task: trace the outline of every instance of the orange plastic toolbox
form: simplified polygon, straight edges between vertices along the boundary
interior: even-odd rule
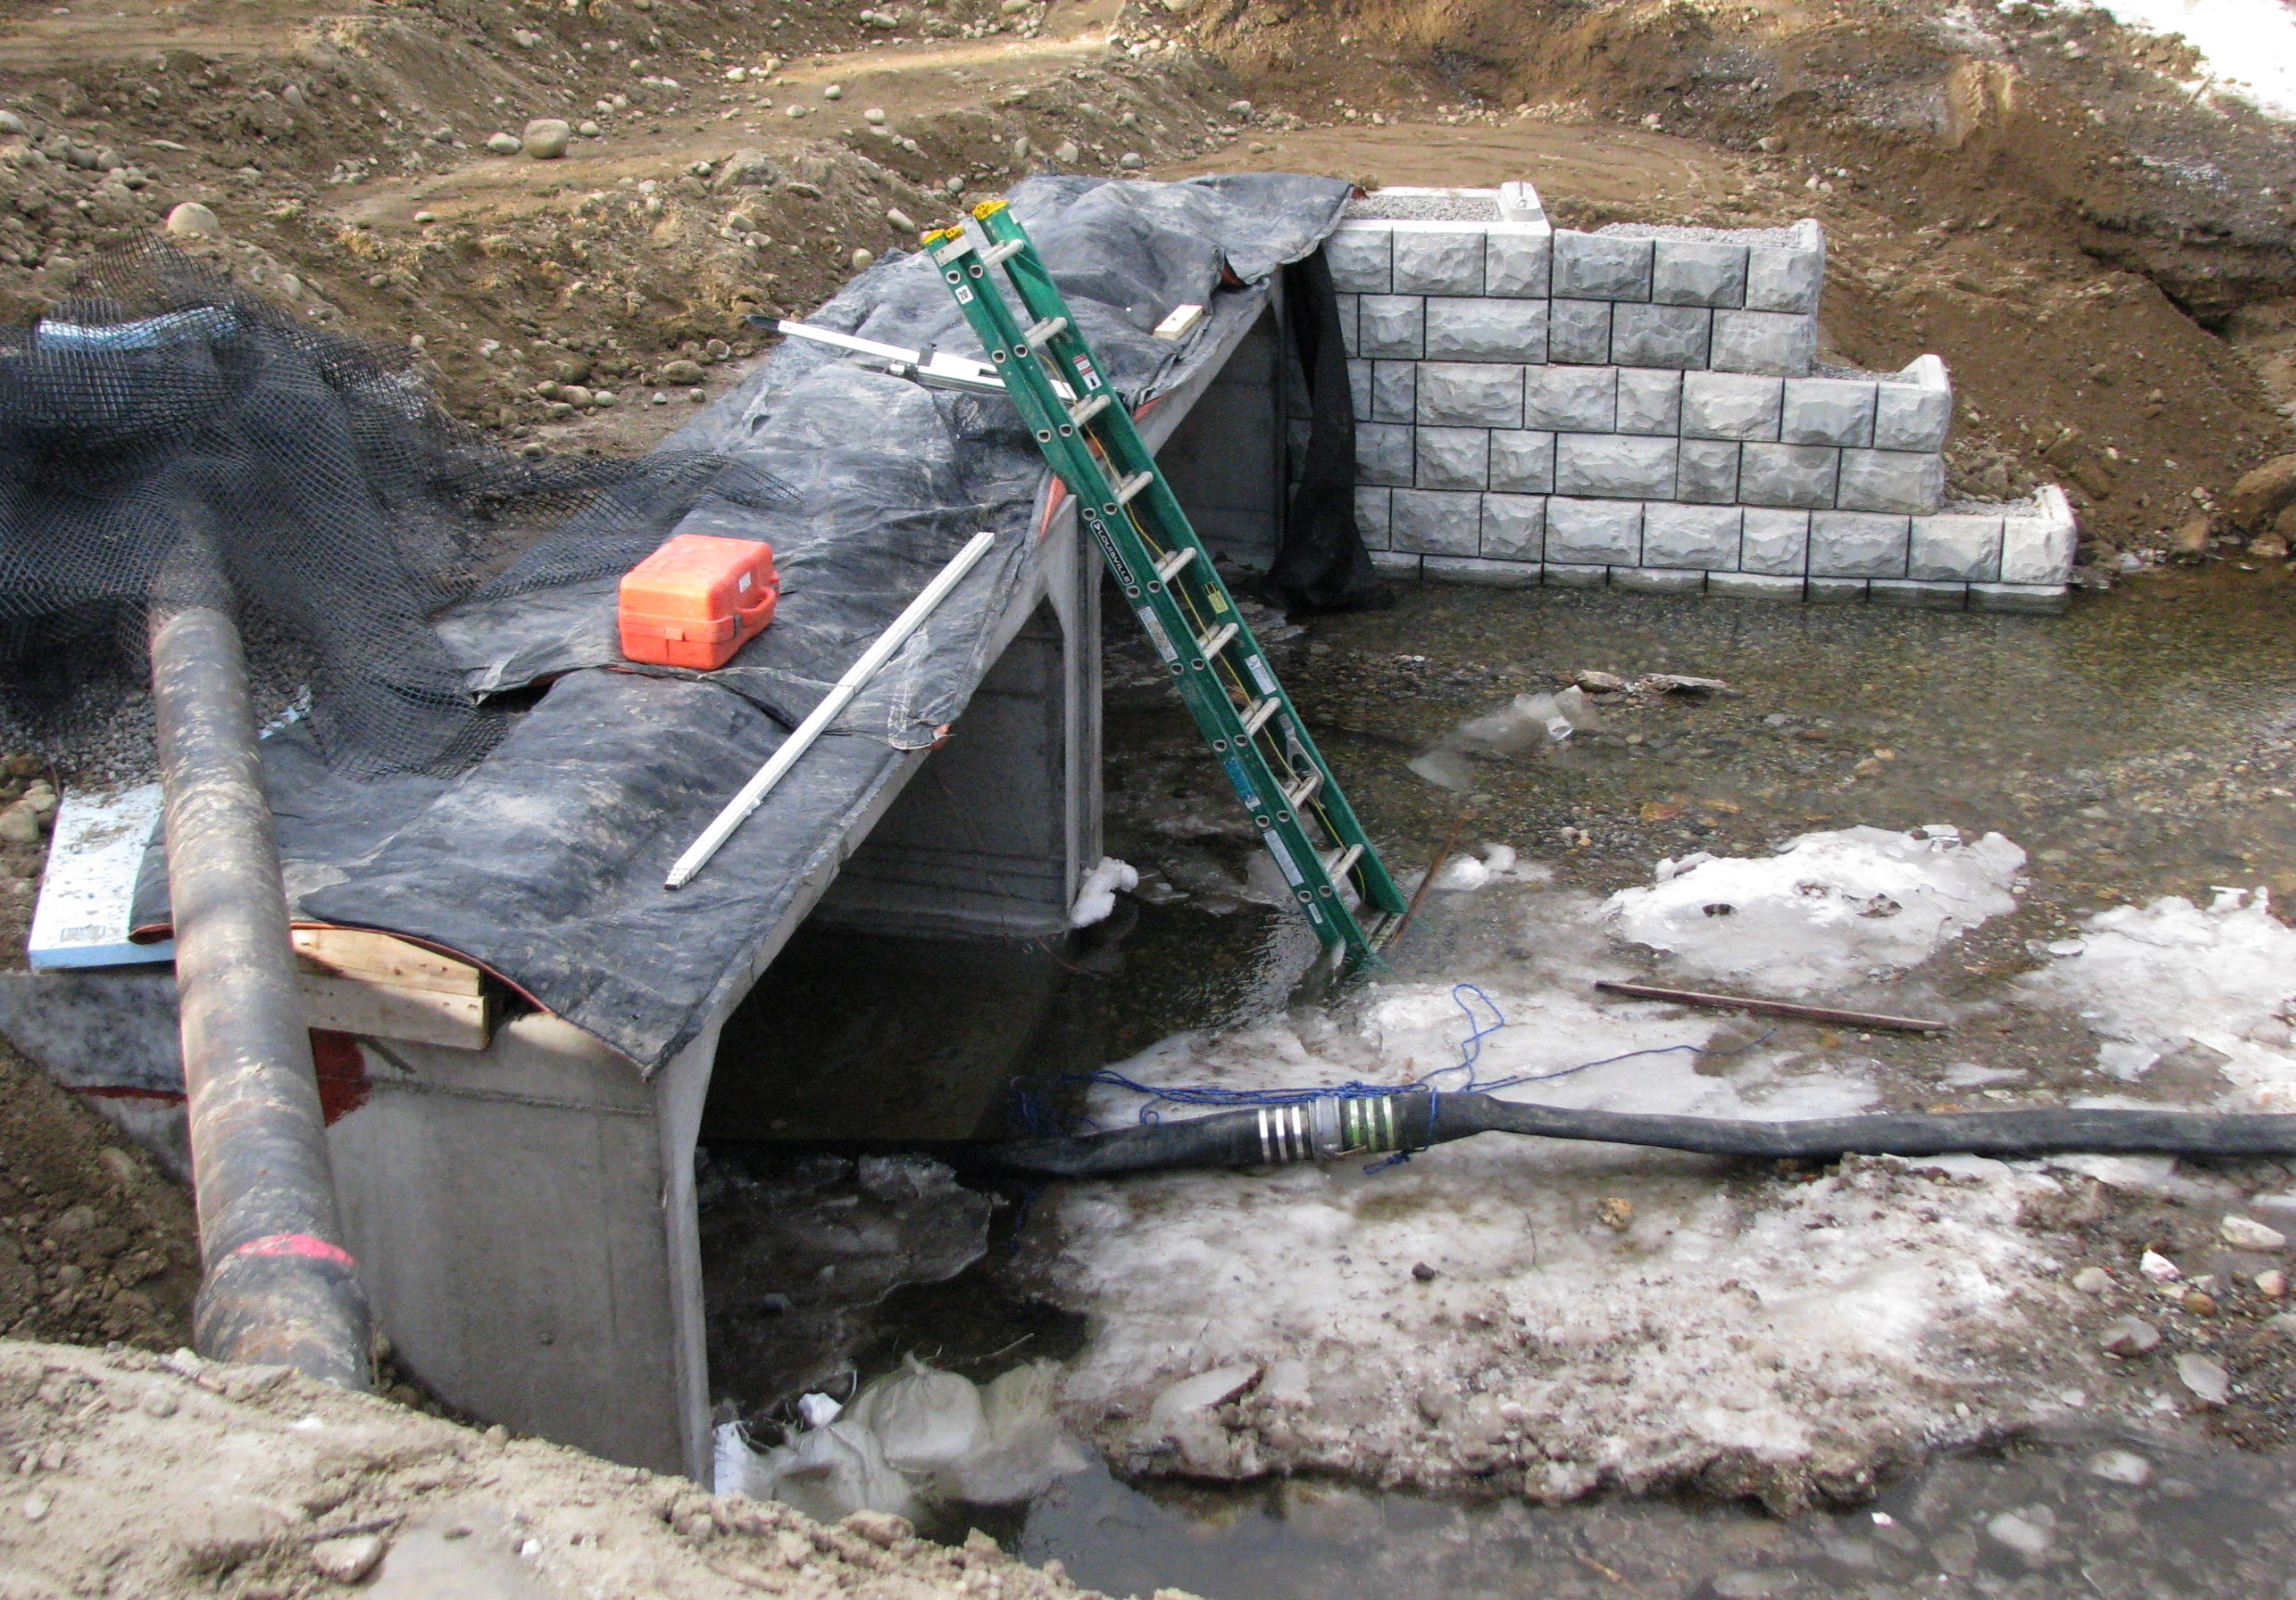
[[[770,544],[700,535],[677,535],[626,574],[620,585],[619,623],[621,651],[630,661],[702,670],[717,669],[772,621],[779,586]]]

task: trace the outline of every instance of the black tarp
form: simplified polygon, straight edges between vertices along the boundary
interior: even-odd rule
[[[784,585],[775,624],[723,669],[706,675],[626,668],[612,636],[615,579],[652,547],[586,516],[541,539],[498,578],[441,620],[440,632],[476,695],[543,692],[483,761],[463,775],[355,781],[331,773],[295,727],[267,740],[267,767],[291,895],[299,919],[385,929],[459,951],[651,1070],[677,1052],[750,976],[762,945],[906,758],[960,713],[987,667],[993,627],[1030,580],[1045,465],[1005,401],[921,389],[818,346],[792,340],[662,448],[717,452],[790,485],[795,504],[769,505],[735,492],[704,497],[679,528],[771,540]],[[1290,174],[1248,174],[1168,183],[1059,176],[1024,181],[1010,196],[1116,389],[1136,407],[1191,378],[1241,318],[1259,315],[1271,273],[1312,252],[1338,220],[1349,186]],[[667,892],[662,874],[738,786],[972,532],[997,532],[1000,545],[692,885]],[[818,324],[902,346],[980,352],[930,261],[912,255],[878,262],[812,315]],[[156,847],[139,892],[139,924],[165,925],[165,874]],[[1151,333],[1174,306],[1206,303],[1204,322],[1176,344]]]

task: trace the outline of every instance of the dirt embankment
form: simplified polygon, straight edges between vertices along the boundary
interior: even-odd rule
[[[1035,1569],[1004,1556],[984,1533],[953,1549],[920,1541],[898,1517],[865,1512],[826,1527],[779,1503],[712,1497],[686,1480],[611,1465],[560,1447],[467,1429],[293,1377],[282,1367],[216,1367],[190,1356],[0,1343],[0,1455],[13,1470],[6,1505],[0,1505],[0,1593],[18,1600],[100,1594],[125,1600],[214,1595],[269,1600],[359,1593],[383,1600],[483,1594],[503,1600],[608,1595],[711,1600],[733,1596],[856,1594],[888,1600],[966,1594],[1011,1600],[1060,1600],[1083,1594],[1052,1564]]]

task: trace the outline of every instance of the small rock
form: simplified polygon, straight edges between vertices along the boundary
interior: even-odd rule
[[[1602,1225],[1615,1231],[1623,1231],[1631,1226],[1635,1214],[1635,1206],[1631,1201],[1621,1197],[1608,1197],[1600,1202],[1598,1215]]]
[[[2220,1223],[2220,1233],[2227,1243],[2238,1249],[2270,1252],[2282,1250],[2288,1242],[2287,1236],[2279,1230],[2248,1217],[2236,1215],[2227,1215]]]
[[[2214,1358],[2203,1354],[2189,1353],[2177,1355],[2174,1364],[2177,1378],[2189,1391],[2204,1405],[2222,1407],[2228,1401],[2230,1394],[2230,1378],[2225,1367]]]
[[[2226,498],[2225,511],[2232,526],[2246,530],[2262,530],[2284,507],[2296,502],[2296,453],[2278,456],[2240,477]]]
[[[578,409],[585,409],[592,404],[592,392],[583,385],[566,384],[558,387],[554,397]]]
[[[700,384],[704,380],[704,373],[700,364],[691,359],[678,359],[664,363],[659,372],[659,381],[666,384],[682,385]]]
[[[1148,1417],[1152,1423],[1167,1426],[1188,1415],[1211,1409],[1242,1392],[1259,1379],[1261,1370],[1257,1365],[1237,1365],[1216,1368],[1173,1383],[1161,1392],[1150,1405]]]
[[[1126,170],[1138,170],[1144,167],[1144,159],[1137,152],[1126,151],[1120,156],[1117,163],[1120,168]]]
[[[412,220],[417,225],[429,225],[434,223],[437,220],[435,213],[428,210],[420,210],[414,213]]]
[[[313,1567],[324,1577],[335,1582],[346,1584],[358,1583],[367,1577],[382,1560],[386,1549],[384,1542],[379,1535],[370,1533],[325,1540],[311,1546],[309,1555]]]
[[[2110,1273],[2094,1266],[2083,1268],[2075,1274],[2072,1279],[2073,1286],[2081,1292],[2092,1295],[2101,1295],[2110,1291],[2114,1281]]]
[[[541,34],[523,29],[513,30],[510,36],[513,44],[519,48],[530,50],[539,45],[544,40]]]
[[[585,120],[578,125],[576,132],[584,138],[602,138],[603,132],[602,125],[593,120]]]
[[[526,124],[521,143],[523,153],[536,160],[549,160],[564,157],[571,143],[573,131],[567,121],[558,119],[539,119]]]
[[[26,132],[26,125],[21,118],[13,111],[0,110],[0,133],[10,135],[20,135]]]
[[[2194,1289],[2184,1294],[2180,1301],[2181,1307],[2189,1314],[2197,1316],[2214,1316],[2217,1309],[2217,1303],[2214,1296],[2204,1291]]]
[[[2281,1312],[2266,1319],[2265,1326],[2284,1336],[2296,1339],[2296,1312]]]
[[[686,397],[689,402],[696,405],[707,404],[708,397],[706,390],[697,387],[686,391]]]
[[[490,152],[499,156],[510,156],[519,154],[522,147],[521,142],[515,136],[504,132],[496,132],[485,141],[486,147]]]
[[[2171,1260],[2148,1248],[2141,1254],[2139,1266],[2142,1276],[2155,1283],[2165,1283],[2177,1280],[2183,1276],[2180,1268]]]
[[[2253,1281],[2259,1292],[2270,1299],[2281,1299],[2286,1291],[2286,1275],[2281,1269],[2272,1268],[2257,1273],[2254,1277]]]
[[[1438,1275],[1437,1270],[1428,1264],[1423,1261],[1414,1264],[1411,1270],[1411,1275],[1415,1280],[1423,1283],[1433,1281]]]
[[[2161,1342],[2161,1334],[2155,1327],[2143,1319],[2132,1317],[2122,1317],[2108,1324],[2100,1337],[2100,1346],[2106,1354],[2125,1358],[2144,1354],[2157,1347]]]
[[[884,126],[887,120],[887,113],[881,107],[869,107],[863,113],[864,120],[873,126]]]
[[[2189,557],[2197,557],[2205,554],[2209,547],[2211,533],[2211,520],[2204,514],[2196,514],[2183,523],[2169,535],[2168,548],[2172,554]]]
[[[0,842],[14,844],[36,844],[42,836],[39,814],[19,800],[0,812]]]
[[[2038,1558],[2047,1552],[2052,1541],[2053,1528],[2045,1525],[2029,1510],[2023,1512],[2003,1512],[1989,1519],[1985,1525],[1987,1535],[2027,1559]]]
[[[897,230],[908,233],[918,233],[918,225],[907,213],[898,208],[887,208],[885,215],[887,223]]]
[[[1033,0],[1000,0],[999,10],[1000,14],[1008,17],[1020,15],[1029,10]]]
[[[1064,140],[1053,149],[1052,156],[1054,160],[1064,165],[1073,165],[1081,159],[1082,154],[1080,146],[1073,140]]]
[[[1600,671],[1582,671],[1574,674],[1574,682],[1583,690],[1589,693],[1622,693],[1626,687],[1625,680],[1618,674]]]
[[[845,92],[842,83],[833,82],[824,86],[822,93],[822,98],[829,101],[836,101],[842,99]]]
[[[1241,99],[1229,103],[1226,110],[1230,116],[1240,120],[1248,119],[1254,114],[1254,107],[1252,101]]]
[[[853,269],[857,271],[864,270],[873,264],[875,258],[873,253],[865,248],[857,247],[851,253],[850,258]]]
[[[2144,1457],[2127,1450],[2111,1449],[2093,1455],[2085,1463],[2085,1469],[2092,1476],[2104,1480],[2133,1487],[2141,1487],[2152,1480],[2152,1465]]]
[[[25,1498],[21,1505],[22,1514],[27,1521],[37,1522],[44,1518],[52,1506],[52,1500],[45,1492],[35,1491]]]
[[[793,103],[785,107],[785,115],[791,119],[799,119],[808,114],[809,108],[801,105]]]
[[[179,237],[209,238],[221,236],[224,229],[215,212],[206,205],[194,201],[184,201],[170,209],[164,225],[167,233]]]

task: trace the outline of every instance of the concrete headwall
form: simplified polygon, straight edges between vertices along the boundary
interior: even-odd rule
[[[1357,419],[1359,524],[1381,565],[1392,572],[1518,586],[1542,584],[1954,607],[2053,610],[2063,605],[2076,533],[2069,502],[2052,486],[2022,504],[1947,504],[1943,451],[1953,412],[1950,378],[1939,358],[1926,355],[1897,373],[1822,367],[1816,356],[1826,246],[1818,222],[1741,232],[1623,225],[1590,233],[1553,229],[1529,183],[1494,190],[1386,189],[1356,202],[1327,246],[1349,348]]]

